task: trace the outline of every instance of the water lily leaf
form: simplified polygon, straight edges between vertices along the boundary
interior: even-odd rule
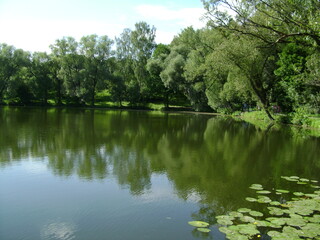
[[[277,231],[269,231],[267,234],[268,236],[273,237],[280,236],[281,233]]]
[[[318,189],[320,188],[320,186],[314,185],[310,185],[310,187]]]
[[[242,218],[243,214],[239,212],[233,211],[229,213],[229,216],[236,217],[240,218],[241,216]]]
[[[271,192],[267,190],[261,190],[256,192],[259,194],[270,194]]]
[[[300,178],[300,181],[305,182],[309,182],[311,180],[304,178]]]
[[[263,220],[261,221],[257,221],[252,224],[255,224],[260,227],[267,227],[271,225],[271,223],[267,221]]]
[[[284,218],[271,218],[273,219],[269,218],[270,223],[274,225],[280,225],[278,226],[285,225],[286,223],[286,219]]]
[[[295,198],[291,198],[292,200],[297,201],[301,200],[301,198],[297,198],[293,197]]]
[[[255,222],[255,219],[249,216],[244,216],[239,219],[243,222],[245,222],[251,223]]]
[[[246,213],[251,211],[251,209],[245,208],[241,208],[237,210],[238,212],[242,213]]]
[[[228,227],[221,227],[220,226],[219,231],[226,234],[230,233],[234,233],[234,231],[229,229]]]
[[[258,198],[257,202],[260,203],[270,203],[272,201],[269,197],[265,196],[258,196]]]
[[[311,217],[304,217],[304,220],[305,218],[308,222],[315,223],[320,223],[320,215],[314,215]]]
[[[207,228],[197,228],[198,231],[205,233],[209,233],[211,230]]]
[[[300,227],[305,226],[306,224],[306,220],[302,218],[288,218],[287,221],[286,221],[289,226]]]
[[[253,236],[260,233],[257,229],[255,225],[249,224],[243,224],[241,225],[237,225],[240,227],[239,232],[240,233],[246,235]]]
[[[252,202],[256,202],[258,200],[256,198],[248,197],[244,199],[248,200],[246,201]]]
[[[263,213],[256,211],[250,211],[249,214],[254,217],[262,217],[263,215]]]
[[[296,196],[304,196],[304,193],[300,192],[294,192],[293,194]]]
[[[284,214],[283,210],[279,208],[273,207],[268,207],[269,211],[270,209],[269,213],[272,215],[280,216]]]
[[[302,185],[307,184],[307,182],[299,181],[298,180],[297,184]]]
[[[232,225],[233,223],[231,220],[227,219],[219,219],[218,218],[217,223],[221,225],[227,225],[225,226],[229,225]]]
[[[316,194],[306,194],[304,195],[308,197],[315,198],[319,196]]]
[[[296,181],[297,182],[299,178],[298,179],[285,176],[282,176],[280,177],[288,181]]]
[[[221,224],[222,225],[231,225],[233,224],[232,220],[234,220],[234,217],[233,216],[224,215],[216,217],[217,219],[217,223]],[[208,227],[206,226],[201,226],[204,227]]]
[[[287,235],[290,239],[300,239],[299,236],[301,233],[302,235],[302,231],[290,226],[285,226],[282,231],[283,233],[283,234]]]
[[[320,235],[320,225],[315,223],[309,223],[305,225],[306,226],[301,227],[301,231],[304,233],[299,236],[301,236],[309,238],[313,238]]]
[[[290,176],[291,179],[299,179],[299,177],[297,176]]]
[[[276,192],[283,193],[289,193],[291,191],[280,189],[276,189]]]
[[[277,206],[281,205],[281,203],[277,201],[273,201],[268,204],[272,205]]]
[[[309,180],[313,183],[318,183],[318,181],[316,180]]]
[[[209,226],[209,223],[201,221],[189,221],[188,224],[192,226],[200,228]]]
[[[249,240],[249,236],[246,236],[239,233],[235,233],[233,234],[228,234],[225,236],[229,239],[236,240]]]
[[[248,188],[252,189],[257,190],[263,190],[263,186],[260,184],[253,184]]]

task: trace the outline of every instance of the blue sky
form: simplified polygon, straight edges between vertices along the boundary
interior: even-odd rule
[[[196,29],[206,25],[200,19],[204,12],[203,6],[200,0],[101,0],[0,0],[0,43],[6,43],[25,50],[32,51],[49,51],[49,45],[54,43],[55,40],[65,36],[73,36],[78,40],[83,36],[91,34],[107,35],[111,38],[120,35],[124,28],[134,28],[134,24],[139,21],[145,21],[157,28],[157,36],[156,41],[159,43],[170,43],[174,35],[178,34],[183,28],[193,25]]]

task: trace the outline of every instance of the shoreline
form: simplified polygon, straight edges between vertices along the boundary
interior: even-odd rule
[[[242,112],[240,114],[236,115],[220,113],[200,111],[199,112],[195,111],[190,108],[186,107],[171,107],[167,108],[155,109],[149,107],[133,106],[124,106],[120,107],[116,106],[83,106],[61,105],[60,106],[54,105],[12,105],[0,104],[0,108],[8,107],[9,108],[40,108],[47,109],[68,109],[91,110],[102,110],[134,111],[154,112],[158,112],[172,114],[187,114],[200,115],[215,116],[228,117],[246,122],[256,126],[262,129],[266,129],[270,127],[270,125],[275,125],[292,127],[303,130],[315,132],[315,134],[311,134],[309,135],[320,137],[320,126],[312,126],[292,124],[288,124],[282,123],[276,120],[272,121],[266,118],[266,115],[262,118],[259,116],[254,116],[255,113],[262,115],[266,114],[262,111]],[[251,114],[253,115],[249,117],[245,115]]]

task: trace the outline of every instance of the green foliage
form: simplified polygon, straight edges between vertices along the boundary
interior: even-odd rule
[[[309,114],[306,108],[300,107],[301,108],[296,108],[294,112],[292,114],[292,123],[295,124],[300,125],[304,125],[309,126],[311,124],[311,120],[309,118]]]
[[[99,91],[109,90],[112,99],[120,105],[124,101],[129,101],[133,105],[143,106],[148,102],[161,102],[167,107],[177,99],[183,99],[180,104],[190,106],[197,111],[212,111],[230,114],[258,106],[263,109],[270,120],[277,118],[271,110],[271,105],[278,106],[285,115],[281,115],[278,121],[285,123],[293,122],[304,125],[309,123],[303,119],[301,111],[296,109],[305,108],[311,113],[317,114],[320,110],[320,53],[319,49],[320,43],[319,25],[320,19],[320,2],[315,0],[297,1],[282,1],[278,0],[258,1],[202,0],[206,11],[207,26],[201,29],[185,28],[176,36],[169,45],[155,43],[156,28],[144,22],[139,22],[134,25],[134,29],[125,29],[114,41],[105,36],[90,35],[82,37],[78,43],[72,36],[59,39],[51,46],[52,54],[36,53],[30,58],[30,54],[5,44],[0,44],[0,102],[4,100],[14,100],[17,96],[17,87],[22,83],[27,85],[34,100],[46,104],[51,97],[59,106],[63,102],[75,104],[95,104],[95,97]]]
[[[225,234],[228,239],[255,239],[263,235],[267,235],[275,239],[318,239],[320,236],[320,191],[315,191],[312,193],[292,192],[292,196],[298,197],[291,200],[287,199],[290,195],[281,198],[281,202],[268,200],[260,201],[263,197],[258,196],[258,199],[249,197],[245,199],[250,202],[257,202],[262,204],[266,204],[267,213],[266,215],[261,212],[255,211],[248,208],[242,208],[235,212],[231,212],[228,214],[215,217],[220,225],[224,225],[218,229]],[[309,184],[316,182],[305,178],[300,178],[296,176],[282,176],[282,178],[288,181],[297,183],[304,182],[308,188],[304,189],[308,191],[315,185]],[[285,194],[289,194],[289,190],[279,190],[275,190],[277,195]],[[254,184],[249,188],[254,189],[262,189],[262,185],[258,184]],[[256,193],[261,193],[261,191],[271,193],[271,191],[261,190]],[[266,199],[270,198],[264,197]]]

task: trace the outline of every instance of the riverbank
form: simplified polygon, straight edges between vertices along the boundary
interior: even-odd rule
[[[320,136],[320,115],[306,115],[301,114],[297,116],[281,114],[277,114],[273,115],[275,119],[274,121],[270,120],[264,111],[238,112],[230,115],[221,113],[207,112],[199,112],[195,111],[190,107],[180,106],[176,106],[164,107],[163,104],[151,103],[146,104],[142,105],[136,105],[132,106],[127,103],[125,103],[121,106],[113,104],[98,104],[93,106],[87,105],[53,105],[55,104],[41,105],[37,104],[25,105],[16,104],[12,105],[2,104],[0,106],[17,107],[35,107],[58,108],[66,109],[70,108],[85,109],[113,110],[138,111],[157,111],[167,113],[197,114],[206,115],[232,117],[235,119],[240,119],[244,121],[254,125],[264,130],[268,129],[272,124],[272,126],[276,125],[280,128],[282,124],[283,125],[295,127],[299,129],[309,135],[316,136]],[[291,122],[296,120],[296,123]]]
[[[308,114],[297,116],[281,114],[275,114],[274,116],[275,120],[273,121],[269,119],[265,112],[261,111],[254,111],[250,112],[242,112],[234,116],[259,127],[262,129],[267,129],[273,124],[291,126],[296,128],[297,130],[304,131],[306,134],[319,137],[320,135],[320,117],[317,115],[306,115]]]

